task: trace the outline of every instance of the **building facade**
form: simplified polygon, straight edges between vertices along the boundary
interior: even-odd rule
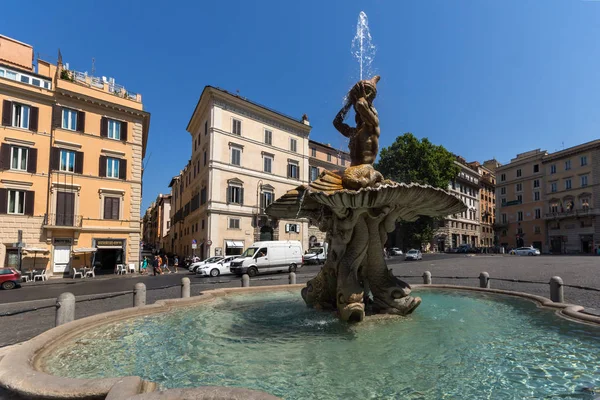
[[[600,244],[600,225],[597,220],[600,210],[600,139],[592,142],[587,143],[550,154],[544,157],[542,163],[544,175],[542,187],[545,197],[542,207],[542,214],[546,224],[546,231],[545,244],[548,251],[554,254],[593,254]]]
[[[191,159],[179,175],[171,180],[172,205],[171,210],[172,219],[170,237],[173,251],[183,256],[195,254],[203,258],[215,255],[238,255],[247,247],[258,240],[300,240],[304,248],[308,248],[308,220],[274,220],[265,215],[265,208],[278,197],[302,184],[307,184],[309,177],[309,152],[308,137],[311,128],[307,118],[295,119],[241,97],[207,85],[201,95],[187,128],[191,138]]]
[[[495,171],[500,165],[496,160],[489,160],[481,164],[477,161],[469,163],[469,166],[480,174],[480,180],[479,197],[480,209],[479,213],[480,221],[480,232],[479,247],[488,248],[493,247],[497,245],[497,238],[494,231],[496,199],[495,201],[495,188],[496,184]]]
[[[548,247],[546,241],[546,229],[543,215],[545,196],[543,188],[544,174],[543,161],[548,153],[544,150],[539,149],[519,154],[507,164],[499,167],[496,171],[497,182],[496,191],[496,230],[499,237],[500,245],[506,249],[528,246],[533,246],[543,252],[548,252]]]
[[[346,167],[350,165],[350,156],[348,152],[335,149],[331,145],[318,142],[313,140],[309,140],[309,181],[311,182],[317,179],[322,172],[326,170],[331,171],[344,171]],[[326,239],[325,233],[320,231],[317,226],[313,224],[309,220],[309,245],[310,247],[324,243]]]
[[[0,257],[7,266],[18,266],[17,231],[22,230],[23,253],[22,268],[31,268],[35,258],[36,269],[46,268],[48,275],[64,276],[70,274],[71,268],[95,263],[99,268],[112,271],[117,263],[137,263],[139,259],[142,164],[148,136],[150,114],[143,109],[141,95],[130,92],[110,79],[93,77],[67,68],[60,57],[56,65],[40,60],[33,66],[33,47],[0,35],[0,86],[1,117],[0,182]]]
[[[144,216],[144,234],[143,239],[145,248],[151,250],[157,251],[165,249],[165,243],[170,227],[171,219],[171,194],[159,194],[154,202],[151,203]]]

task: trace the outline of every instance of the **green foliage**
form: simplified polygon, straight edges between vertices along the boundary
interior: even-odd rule
[[[63,69],[60,74],[60,78],[68,81],[73,82],[74,80],[72,73],[70,71]]]
[[[381,149],[379,160],[375,167],[384,177],[398,182],[427,184],[439,188],[447,189],[449,182],[456,178],[461,168],[454,163],[455,156],[442,146],[433,144],[426,138],[419,140],[411,133],[398,136],[391,146]],[[406,249],[411,248],[420,248],[423,243],[427,243],[431,241],[441,218],[434,218],[422,216],[416,222],[397,222],[397,228],[400,232],[401,245]]]

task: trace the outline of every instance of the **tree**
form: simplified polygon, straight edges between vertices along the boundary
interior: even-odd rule
[[[391,179],[398,182],[427,184],[439,188],[447,189],[449,182],[456,178],[461,168],[454,163],[456,156],[440,145],[435,145],[426,138],[419,140],[411,133],[405,133],[404,135],[398,136],[392,145],[381,149],[379,160],[375,167],[387,179]],[[402,244],[407,247],[420,248],[422,244],[431,241],[440,219],[422,216],[416,222],[398,222],[397,228]]]

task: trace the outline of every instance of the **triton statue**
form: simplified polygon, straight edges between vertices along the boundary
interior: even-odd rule
[[[399,183],[385,179],[373,166],[378,153],[380,131],[378,114],[373,105],[380,77],[376,76],[371,79],[359,81],[349,92],[347,102],[334,119],[334,126],[345,136],[349,138],[351,165],[343,171],[323,171],[317,180],[289,191],[267,208],[266,213],[275,218],[308,218],[324,232],[329,246],[326,262],[319,273],[302,290],[302,296],[308,306],[324,310],[335,310],[343,321],[361,322],[367,314],[382,313],[404,315],[410,314],[421,303],[421,299],[410,296],[411,290],[410,285],[396,278],[387,267],[383,253],[383,247],[387,239],[387,234],[395,229],[397,220],[414,221],[421,215],[444,216],[464,211],[467,207],[460,199],[443,190],[424,185]],[[343,121],[352,107],[355,112],[356,127],[346,125]]]

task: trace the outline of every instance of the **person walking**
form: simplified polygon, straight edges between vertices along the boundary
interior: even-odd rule
[[[156,276],[158,271],[158,274],[161,274],[159,257],[156,255],[154,258],[152,265],[153,265],[153,276]]]
[[[147,273],[148,261],[147,257],[144,257],[144,258],[141,265],[140,269],[140,273],[143,275]]]
[[[169,269],[168,262],[168,258],[166,254],[162,257],[163,266],[163,270],[169,271],[167,272],[170,274],[173,272]]]
[[[178,273],[178,261],[179,263],[178,257],[176,254],[174,257],[174,267],[175,273]]]

